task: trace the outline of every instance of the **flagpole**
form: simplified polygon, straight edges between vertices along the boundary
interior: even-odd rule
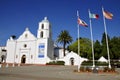
[[[94,51],[93,40],[93,36],[92,29],[92,25],[91,18],[89,19],[90,23],[90,27],[91,39],[92,51],[93,63],[93,69],[95,66],[95,62],[94,55]],[[88,10],[89,15],[90,17],[90,10]]]
[[[80,57],[80,42],[79,38],[80,34],[79,35],[80,31],[79,28],[80,30],[79,24],[77,25],[78,29],[78,54]],[[77,10],[77,16],[79,19],[79,12]]]
[[[79,32],[80,34],[79,28],[79,24],[77,24],[78,30],[78,54],[80,57],[80,44],[79,35],[80,37]],[[81,64],[78,64],[78,71],[79,73],[80,69]],[[77,17],[79,20],[79,12],[77,10]]]
[[[80,33],[79,28],[79,23],[78,25],[78,54],[80,57],[80,45],[79,34]]]
[[[110,59],[109,49],[108,40],[107,34],[106,23],[104,15],[103,16],[104,26],[105,30],[106,40],[107,50],[108,56],[108,60],[109,66],[107,67],[111,68]],[[102,6],[102,11],[103,13],[104,9]]]

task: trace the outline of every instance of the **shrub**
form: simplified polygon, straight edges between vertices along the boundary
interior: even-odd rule
[[[82,66],[92,66],[93,65],[93,61],[84,61],[82,64]],[[104,62],[101,62],[95,61],[95,65],[98,66],[108,66],[108,63]]]
[[[96,62],[96,65],[99,66],[108,66],[108,63],[104,62]]]
[[[47,65],[64,65],[66,63],[63,61],[53,61],[51,62],[45,64]]]
[[[84,61],[84,63],[83,61],[81,65],[84,66],[92,66],[93,62],[91,61]]]

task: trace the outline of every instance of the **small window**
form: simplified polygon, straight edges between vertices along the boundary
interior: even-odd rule
[[[33,59],[33,55],[31,55],[31,59]]]
[[[42,24],[42,29],[44,29],[44,24]]]
[[[16,55],[16,60],[18,57],[18,55]]]

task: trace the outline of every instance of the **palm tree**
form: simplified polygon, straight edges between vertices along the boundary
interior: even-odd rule
[[[58,36],[57,42],[61,43],[62,45],[63,43],[63,53],[65,57],[65,50],[66,44],[68,44],[72,42],[73,40],[68,31],[64,30],[62,30],[60,34]]]

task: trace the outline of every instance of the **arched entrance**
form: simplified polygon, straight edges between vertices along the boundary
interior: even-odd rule
[[[21,63],[26,63],[26,55],[23,55],[21,58]]]
[[[74,57],[70,58],[70,61],[71,65],[74,65],[74,58],[72,58]]]

